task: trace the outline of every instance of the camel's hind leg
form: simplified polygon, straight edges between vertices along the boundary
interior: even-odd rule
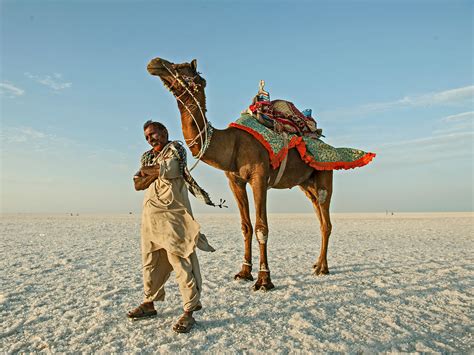
[[[329,270],[327,260],[327,253],[329,238],[332,228],[329,209],[332,192],[333,171],[319,171],[315,170],[311,177],[299,186],[310,199],[320,222],[321,234],[322,239],[321,244],[321,249],[319,257],[315,264],[313,265],[314,273],[317,275],[329,274]]]
[[[234,279],[240,279],[253,281],[253,277],[251,273],[252,269],[252,239],[253,231],[249,213],[249,205],[245,182],[238,180],[234,175],[225,173],[229,181],[229,185],[237,202],[241,218],[241,227],[244,240],[245,249],[244,254],[244,258],[241,271],[234,276]]]

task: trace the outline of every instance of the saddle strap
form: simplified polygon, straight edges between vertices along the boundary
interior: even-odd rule
[[[268,188],[266,189],[269,189],[274,186],[278,184],[282,177],[285,170],[288,156],[288,151],[280,165],[278,173],[276,178],[272,185],[269,184]],[[284,141],[284,145],[283,149],[287,149],[288,145],[288,137],[286,133],[284,132],[283,131],[282,136]]]

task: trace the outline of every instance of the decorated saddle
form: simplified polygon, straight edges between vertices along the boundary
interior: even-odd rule
[[[292,102],[281,100],[276,100],[270,101],[270,94],[264,90],[265,81],[261,80],[259,90],[248,109],[242,112],[250,114],[263,125],[279,133],[284,132],[301,136],[308,136],[318,138],[322,136],[322,130],[317,128],[317,122],[311,117],[312,113],[312,109],[307,109],[301,112],[295,106]]]
[[[282,100],[270,101],[270,96],[263,88],[264,82],[260,81],[260,90],[247,110],[243,111],[240,118],[229,126],[246,131],[256,138],[268,151],[272,168],[278,168],[287,155],[290,149],[296,148],[302,159],[310,166],[318,170],[330,170],[351,169],[364,166],[373,160],[376,154],[352,148],[335,148],[321,141],[322,130],[317,128],[316,122],[311,116],[311,110],[300,111],[290,102]]]

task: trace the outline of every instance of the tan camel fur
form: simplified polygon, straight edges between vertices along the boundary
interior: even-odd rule
[[[230,127],[224,130],[214,129],[210,143],[201,160],[210,165],[225,172],[239,208],[245,248],[243,265],[239,273],[235,275],[235,279],[252,280],[252,236],[254,231],[259,244],[260,254],[260,265],[257,282],[253,285],[255,290],[268,290],[274,288],[271,278],[267,258],[267,242],[269,231],[267,219],[267,188],[285,189],[299,186],[311,201],[320,222],[322,239],[320,255],[313,267],[315,275],[328,274],[327,253],[328,242],[331,231],[331,226],[329,209],[331,200],[333,172],[315,170],[302,161],[296,149],[291,149],[288,154],[287,164],[282,177],[276,185],[272,186],[277,177],[278,169],[271,169],[268,151],[251,134],[239,129]],[[206,101],[204,89],[207,82],[198,74],[196,59],[190,63],[174,64],[160,58],[155,58],[148,64],[147,69],[150,74],[158,76],[177,99],[179,110],[181,114],[182,129],[185,140],[194,156],[199,154],[207,121],[205,116]],[[250,218],[248,198],[246,188],[247,183],[252,188],[256,213],[255,227],[253,229]]]

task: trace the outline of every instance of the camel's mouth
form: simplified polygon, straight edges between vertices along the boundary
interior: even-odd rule
[[[173,64],[164,60],[160,58],[155,58],[151,60],[147,66],[147,70],[151,75],[160,76],[168,72],[165,66],[168,66],[168,68],[171,68]]]

